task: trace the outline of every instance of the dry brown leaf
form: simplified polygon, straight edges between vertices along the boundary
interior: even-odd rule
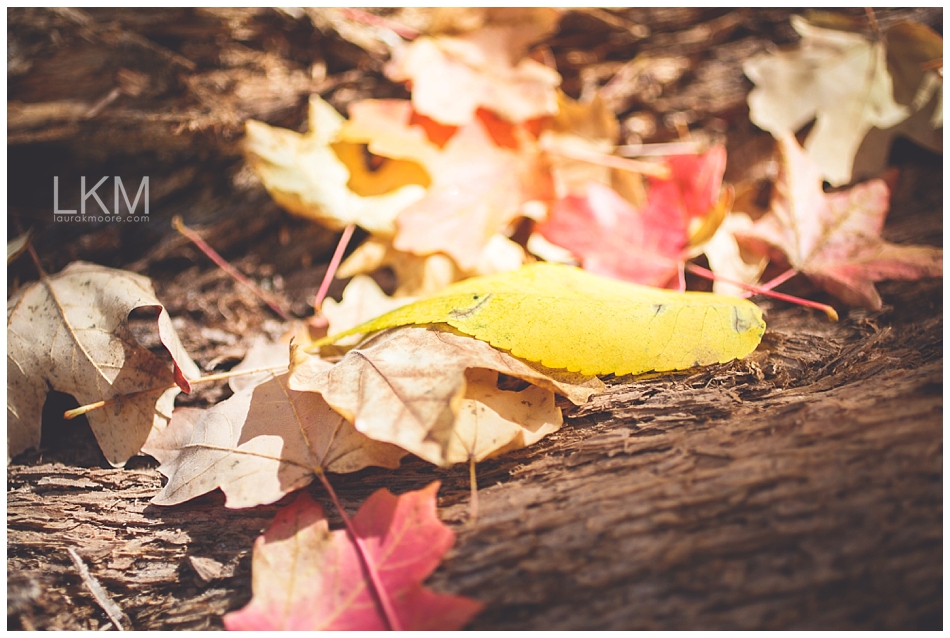
[[[195,379],[201,375],[179,341],[169,317],[156,298],[149,279],[137,274],[77,261],[58,274],[42,280],[15,294],[8,302],[8,458],[40,444],[42,407],[50,389],[70,394],[82,405],[128,395],[118,402],[87,414],[88,422],[107,460],[117,468],[138,453],[153,427],[164,427],[171,415],[175,396],[179,393],[172,367],[137,342],[128,325],[129,312],[140,307],[155,310],[158,335],[185,379]]]
[[[319,359],[311,358],[293,370],[289,384],[291,388],[321,393],[330,405],[354,423],[357,430],[376,440],[394,444],[436,464],[443,465],[475,458],[483,458],[519,440],[532,441],[537,433],[559,428],[561,415],[553,405],[553,392],[560,393],[578,405],[604,387],[598,378],[544,368],[524,362],[481,341],[434,329],[402,328],[380,333],[349,353],[333,368],[327,369]],[[514,393],[488,389],[486,375],[476,375],[471,386],[466,379],[467,372],[473,369],[495,371],[527,381],[538,387]],[[536,411],[529,415],[517,406],[522,400],[533,404]],[[481,429],[481,420],[485,422],[485,433]]]
[[[343,473],[354,472],[369,466],[397,467],[404,451],[360,434],[316,393],[293,391],[287,387],[288,374],[283,374],[251,388],[246,388],[208,410],[176,410],[162,437],[150,441],[147,451],[161,462],[160,471],[170,479],[152,502],[161,505],[177,504],[220,487],[227,497],[226,506],[234,508],[249,507],[274,502],[286,494],[309,483],[315,474],[324,471]],[[321,361],[310,364],[325,368],[331,365]]]
[[[393,58],[386,68],[386,74],[394,81],[408,81],[412,83],[412,100],[415,110],[444,124],[459,125],[470,123],[479,107],[487,108],[513,124],[557,112],[556,89],[562,80],[557,72],[533,60],[524,58],[529,45],[553,31],[559,19],[558,11],[551,9],[516,9],[498,8],[480,13],[472,23],[480,25],[476,28],[456,35],[423,36],[394,51]]]

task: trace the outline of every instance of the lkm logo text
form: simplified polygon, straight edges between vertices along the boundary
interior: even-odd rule
[[[85,176],[80,177],[80,209],[60,209],[60,185],[58,176],[54,176],[54,191],[53,195],[54,213],[54,222],[140,222],[149,220],[149,177],[143,177],[135,194],[135,198],[131,200],[120,176],[114,176],[113,199],[113,209],[110,211],[97,190],[111,177],[104,176],[89,189],[86,188],[87,181]],[[142,213],[135,213],[142,199],[143,209]],[[123,200],[125,204],[124,212],[121,206]],[[95,205],[91,204],[90,199],[95,200]]]

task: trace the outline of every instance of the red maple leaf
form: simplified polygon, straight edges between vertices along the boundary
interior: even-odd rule
[[[572,252],[581,262],[584,269],[599,274],[651,286],[684,289],[683,265],[688,257],[687,250],[692,220],[704,217],[718,201],[726,155],[724,147],[718,146],[699,156],[677,156],[666,159],[672,176],[668,179],[651,178],[647,203],[639,211],[609,187],[595,182],[590,182],[585,196],[567,196],[556,201],[547,220],[535,229],[547,240]]]
[[[737,236],[750,248],[766,255],[769,246],[779,249],[794,269],[805,274],[818,285],[848,304],[878,310],[883,304],[873,282],[889,279],[914,280],[924,277],[942,276],[942,250],[931,246],[899,245],[884,241],[880,236],[889,207],[890,190],[883,180],[875,179],[846,190],[828,194],[822,191],[822,172],[808,157],[791,134],[778,139],[782,162],[769,212],[749,231]]]
[[[394,496],[384,488],[373,493],[352,519],[353,528],[379,578],[375,587],[356,546],[346,530],[330,531],[321,506],[303,491],[294,502],[280,511],[266,533],[255,541],[252,565],[252,600],[246,607],[223,617],[227,630],[383,630],[391,628],[376,592],[376,585],[382,589],[402,630],[458,630],[482,609],[482,604],[472,599],[432,592],[420,584],[433,572],[454,542],[455,534],[436,517],[435,499],[440,483],[435,482],[421,490]]]

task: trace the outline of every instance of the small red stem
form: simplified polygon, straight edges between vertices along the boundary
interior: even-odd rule
[[[798,270],[792,268],[779,275],[768,282],[760,286],[760,289],[765,290],[772,290],[793,277],[798,274]]]
[[[722,277],[705,268],[692,264],[686,264],[686,268],[689,272],[713,281],[721,281],[739,286],[754,293],[774,298],[788,302],[822,311],[831,321],[838,321],[838,315],[835,309],[828,305],[771,290]],[[798,271],[790,271],[795,275]],[[786,272],[779,277],[786,276]],[[790,276],[785,278],[786,281]]]
[[[349,517],[339,501],[336,494],[324,473],[318,472],[318,476],[338,511],[355,546],[368,575],[385,620],[390,630],[395,631],[403,630],[390,598],[385,590],[378,572],[369,555],[369,551],[365,546],[362,538],[358,536]]]
[[[225,260],[193,230],[184,225],[180,217],[176,216],[172,219],[172,224],[175,229],[191,241],[218,266],[234,279],[245,286],[266,304],[279,316],[286,321],[293,321],[294,318],[281,308],[277,302]]]
[[[349,224],[344,230],[341,236],[324,277],[313,304],[315,313],[320,312],[324,300],[347,247],[355,230],[355,224]]]

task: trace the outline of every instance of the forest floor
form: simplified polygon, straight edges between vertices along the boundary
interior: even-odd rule
[[[372,469],[331,479],[350,512],[381,486],[400,494],[440,479],[439,517],[457,533],[456,544],[427,585],[486,603],[471,629],[942,629],[942,447],[942,279],[879,283],[883,309],[844,311],[837,324],[811,310],[770,300],[760,301],[769,327],[757,352],[740,361],[690,371],[607,379],[608,390],[580,408],[564,403],[565,427],[536,445],[478,464],[480,516],[468,521],[468,467],[441,469],[413,458],[394,471]],[[244,274],[281,297],[291,313],[305,318],[339,235],[280,211],[243,163],[238,143],[247,117],[301,130],[310,92],[318,92],[341,111],[355,98],[406,96],[405,89],[382,79],[382,57],[345,39],[321,15],[270,10],[70,10],[9,10],[8,236],[34,226],[36,252],[50,274],[79,258],[148,275],[192,358],[207,372],[233,368],[259,336],[277,337],[284,327],[271,311],[170,228],[177,214]],[[77,402],[53,392],[44,410],[42,445],[7,464],[8,629],[105,629],[111,625],[68,552],[73,549],[136,629],[220,629],[222,614],[249,602],[251,546],[282,503],[245,510],[225,509],[219,491],[172,508],[149,504],[163,483],[154,459],[136,456],[122,470],[109,467],[83,418],[67,422],[57,416]],[[570,12],[546,45],[574,98],[616,76],[623,64],[644,52],[678,62],[683,69],[674,80],[643,72],[613,91],[613,105],[630,135],[645,122],[640,141],[675,141],[683,128],[727,143],[727,182],[744,180],[771,154],[771,137],[749,124],[740,62],[765,46],[792,40],[787,10],[642,9],[622,13]],[[76,185],[80,175],[152,175],[152,218],[145,224],[56,225],[48,206],[50,175]],[[900,170],[883,236],[890,242],[943,245],[943,158],[898,141],[889,161]],[[224,382],[179,399],[179,405],[209,406],[231,393]],[[32,263],[23,257],[8,266],[8,292],[38,278]],[[942,9],[881,13],[881,21],[910,16],[941,29]],[[69,109],[97,104],[119,87],[118,94],[91,117],[76,118]],[[788,289],[832,304],[804,281]],[[317,501],[329,501],[316,483],[308,489]]]

